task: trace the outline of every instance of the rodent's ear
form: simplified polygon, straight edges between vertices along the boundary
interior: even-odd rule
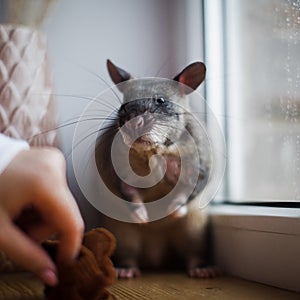
[[[194,62],[188,66],[181,72],[178,75],[173,78],[173,80],[177,81],[189,87],[193,90],[196,90],[201,83],[202,83],[205,78],[206,70],[205,64],[201,62]],[[189,89],[187,89],[183,92],[186,94],[190,93],[192,91]]]
[[[128,80],[131,79],[131,75],[129,73],[113,64],[108,58],[107,63],[107,68],[109,73],[112,80],[115,84],[119,84],[120,83]]]

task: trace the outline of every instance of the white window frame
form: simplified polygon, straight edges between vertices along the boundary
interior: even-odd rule
[[[215,263],[221,267],[225,273],[251,280],[294,291],[300,292],[300,208],[280,208],[249,205],[238,205],[220,204],[216,203],[210,209],[212,234],[213,252]],[[214,54],[206,57],[209,80],[206,81],[206,95],[209,105],[216,115],[225,133],[227,129],[232,130],[225,123],[226,108],[224,79],[226,75],[224,62],[225,54],[223,24],[223,0],[203,0],[205,19],[205,24],[204,28],[206,49],[213,49]],[[240,187],[238,171],[242,168],[231,165],[231,169],[223,184],[223,192],[227,189],[226,181],[235,178],[235,184]],[[234,157],[240,155],[238,147],[233,147],[229,144],[227,149],[234,152]],[[225,200],[222,191],[216,200]],[[231,70],[231,74],[237,75],[238,70]],[[225,4],[231,6],[231,1],[227,0]],[[240,104],[236,102],[232,107],[236,107]],[[233,111],[229,112],[234,115]],[[230,51],[234,50],[226,48]]]
[[[294,291],[300,292],[300,261],[299,257],[300,249],[300,209],[267,207],[240,205],[216,205],[210,209],[213,246],[213,254],[215,263],[223,269],[226,273],[246,279]]]

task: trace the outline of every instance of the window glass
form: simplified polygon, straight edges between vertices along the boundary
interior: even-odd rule
[[[212,99],[213,93],[211,93],[215,81],[222,91],[222,95],[215,94],[225,103],[223,116],[218,112],[220,121],[224,123],[227,146],[227,175],[226,198],[233,201],[300,201],[300,0],[253,0],[249,1],[233,0],[227,1],[205,1],[206,13],[212,11],[214,5],[220,9],[222,21],[214,22],[220,27],[219,34],[214,41],[210,40],[206,46],[207,68],[213,67],[212,77],[208,77],[208,92],[207,97],[208,103],[215,103],[217,99]],[[222,62],[217,67],[212,64],[217,46],[222,40]],[[216,31],[212,21],[205,17],[205,24],[206,42],[209,34]],[[222,77],[222,87],[218,82]]]

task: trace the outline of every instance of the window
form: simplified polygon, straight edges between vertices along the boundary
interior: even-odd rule
[[[260,0],[248,1],[231,0],[227,1],[205,1],[206,11],[206,57],[208,66],[207,87],[207,100],[216,109],[216,113],[226,132],[228,152],[226,198],[232,201],[300,201],[300,1],[270,0]],[[216,9],[219,9],[219,16],[216,16]]]
[[[219,201],[226,201],[231,203],[215,205],[212,209],[212,230],[216,263],[220,265],[228,273],[248,279],[300,292],[300,280],[299,256],[300,248],[300,103],[300,0],[255,0],[251,1],[231,0],[204,0],[205,55],[208,72],[206,83],[207,99],[222,126],[226,136],[227,150],[227,169],[223,187],[218,197]]]

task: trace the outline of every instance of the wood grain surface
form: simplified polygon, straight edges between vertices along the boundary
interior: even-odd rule
[[[109,289],[112,295],[110,299],[127,300],[144,300],[148,299],[169,300],[173,299],[184,300],[204,299],[209,300],[230,300],[234,299],[253,300],[266,300],[270,299],[275,300],[300,300],[300,294],[298,294],[256,283],[229,277],[222,277],[214,279],[201,280],[188,278],[185,274],[175,273],[148,273],[137,279],[125,280],[120,280]],[[0,275],[0,300],[43,300],[43,285],[34,275],[27,273],[20,273],[16,274],[10,274]]]

